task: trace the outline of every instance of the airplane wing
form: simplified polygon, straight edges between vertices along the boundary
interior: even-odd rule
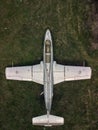
[[[7,67],[5,71],[6,75],[6,79],[15,80],[29,81],[33,81],[39,83],[39,84],[43,84],[43,62],[37,65],[32,66],[28,66],[14,67]]]
[[[54,62],[53,67],[53,72],[54,80],[54,84],[55,84],[65,81],[80,80],[86,79],[90,79],[91,77],[91,68],[89,67],[85,67],[81,66],[83,67],[79,66],[66,66],[58,64],[55,63],[57,62]]]

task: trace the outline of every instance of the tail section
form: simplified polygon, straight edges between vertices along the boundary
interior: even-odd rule
[[[52,115],[43,115],[41,116],[40,116],[32,118],[32,123],[33,125],[46,126],[52,126],[63,125],[64,123],[64,118]]]

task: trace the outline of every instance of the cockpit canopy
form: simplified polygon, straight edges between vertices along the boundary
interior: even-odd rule
[[[46,63],[50,63],[51,61],[51,41],[50,40],[46,40],[45,43],[45,59]]]

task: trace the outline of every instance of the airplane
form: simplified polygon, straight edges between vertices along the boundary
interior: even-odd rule
[[[6,67],[5,71],[6,79],[13,80],[31,81],[33,81],[40,84],[44,85],[44,90],[43,95],[44,93],[45,104],[47,112],[47,114],[40,116],[39,116],[32,118],[32,123],[33,125],[46,126],[52,126],[63,125],[64,123],[64,118],[62,117],[57,116],[53,115],[50,114],[51,110],[53,95],[53,85],[60,83],[64,81],[70,81],[77,80],[90,79],[91,77],[91,69],[90,67],[78,66],[69,66],[58,64],[57,63],[57,62],[53,60],[53,51],[52,38],[51,33],[49,29],[47,29],[45,34],[44,41],[43,57],[43,61],[40,62],[40,64],[30,66],[12,67]]]

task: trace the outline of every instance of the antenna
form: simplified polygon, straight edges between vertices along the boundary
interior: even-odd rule
[[[85,66],[85,61],[83,61],[83,66]]]
[[[12,62],[12,68],[13,66],[13,60]]]
[[[43,130],[46,130],[46,127],[43,127]]]

